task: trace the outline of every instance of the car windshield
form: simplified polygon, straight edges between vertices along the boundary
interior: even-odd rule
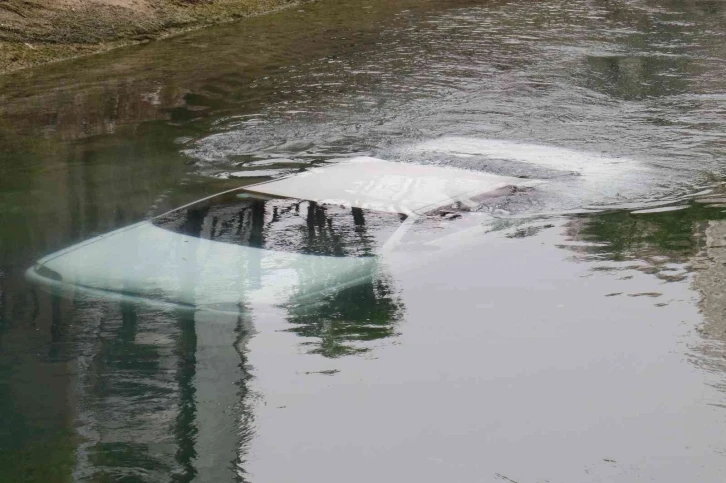
[[[265,196],[241,189],[215,196],[160,216],[152,221],[155,226],[174,232],[199,238],[232,244],[285,252],[338,257],[363,257],[372,256],[406,219],[405,215],[303,200]]]

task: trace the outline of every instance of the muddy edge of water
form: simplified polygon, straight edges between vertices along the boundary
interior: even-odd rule
[[[247,17],[265,14],[306,3],[306,0],[139,0],[103,0],[92,2],[77,0],[58,2],[47,0],[38,0],[32,3],[18,0],[7,0],[0,3],[0,74],[6,73],[54,62],[95,54],[130,45],[146,43],[217,24],[232,22]]]

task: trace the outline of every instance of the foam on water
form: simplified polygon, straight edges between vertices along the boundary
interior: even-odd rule
[[[402,152],[420,156],[431,153],[441,154],[461,158],[480,158],[488,160],[512,161],[555,170],[573,173],[586,176],[605,176],[612,177],[627,171],[641,170],[642,166],[635,160],[627,158],[616,158],[594,153],[579,151],[553,146],[525,143],[499,139],[484,139],[465,137],[443,137],[404,148]]]

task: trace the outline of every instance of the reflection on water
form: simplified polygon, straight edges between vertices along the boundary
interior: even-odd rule
[[[70,299],[49,295],[25,283],[23,273],[38,257],[224,190],[340,157],[372,152],[385,158],[452,165],[500,174],[547,179],[548,183],[491,212],[497,217],[629,205],[637,208],[690,194],[724,170],[724,6],[714,2],[629,0],[616,2],[355,0],[350,2],[321,1],[277,14],[77,61],[0,77],[0,414],[0,481],[229,481],[249,479],[250,446],[261,433],[294,437],[297,425],[279,433],[255,421],[266,396],[253,391],[256,371],[269,375],[271,365],[254,368],[247,347],[255,333],[296,339],[275,353],[293,366],[319,360],[364,371],[356,364],[406,341],[404,328],[425,325],[427,318],[413,314],[398,281],[382,267],[371,281],[325,296],[312,305],[287,304],[274,327],[256,325],[259,307],[243,303],[238,314],[223,314],[105,300],[77,294]],[[513,244],[537,240],[567,245],[574,259],[596,264],[592,277],[614,275],[606,295],[647,302],[652,310],[671,310],[674,305],[658,288],[623,290],[617,285],[643,274],[670,287],[688,285],[701,294],[702,332],[691,353],[692,366],[709,372],[713,386],[722,385],[723,303],[723,208],[711,203],[683,202],[685,210],[636,214],[619,210],[570,217],[566,226],[569,242],[549,238],[549,219],[506,240]],[[288,227],[291,244],[319,252],[367,254],[374,244],[376,220],[362,212],[328,213],[312,204],[296,206],[267,202],[231,212],[201,211],[180,221],[179,230],[210,238],[270,242],[264,227]],[[440,326],[416,342],[428,352],[418,363],[430,374],[465,370],[500,365],[507,355],[488,347],[499,359],[486,361],[485,343],[493,333],[481,334],[464,367],[455,366],[459,350],[443,355],[429,349],[456,335]],[[480,320],[499,284],[482,284],[488,290],[457,301],[457,320]],[[508,276],[474,265],[445,282],[463,289]],[[542,276],[534,267],[531,279],[515,282],[529,300],[514,299],[500,317],[512,331],[519,326],[508,318],[537,295],[527,290]],[[517,448],[518,467],[535,466],[537,451]],[[440,402],[436,410],[454,414],[470,399]],[[483,412],[479,406],[467,414],[465,435]],[[456,391],[438,381],[428,399]],[[515,354],[511,340],[529,341],[515,332],[513,339],[496,339]],[[388,462],[423,469],[420,459]],[[497,320],[457,327],[461,334]],[[414,367],[395,359],[388,372]],[[424,314],[437,313],[438,292]],[[508,271],[528,270],[517,258]],[[521,465],[521,454],[532,456],[532,465]],[[571,318],[592,316],[585,307]],[[319,274],[300,272],[302,281]]]
[[[75,449],[73,479],[84,481],[158,481],[170,478],[174,481],[191,481],[197,476],[210,480],[230,481],[237,472],[238,448],[242,448],[249,437],[249,417],[244,414],[247,372],[243,347],[251,329],[243,317],[211,317],[186,310],[160,310],[127,302],[113,303],[79,297],[62,316],[78,325],[76,329],[65,337],[66,357],[72,358],[73,383],[69,401],[79,425],[79,441]],[[197,392],[201,390],[208,392],[203,397]]]
[[[710,221],[716,221],[726,218],[723,207],[701,202],[697,199],[673,210],[645,213],[622,211],[607,212],[576,219],[572,222],[573,230],[572,236],[578,240],[606,243],[601,246],[589,246],[582,249],[595,256],[601,253],[603,258],[620,261],[627,260],[654,260],[659,259],[684,263],[697,254],[704,245],[703,240],[702,227]]]
[[[722,391],[726,392],[726,383],[722,376],[726,368],[725,358],[726,354],[726,312],[724,286],[726,282],[726,224],[723,219],[707,221],[701,225],[700,230],[703,240],[703,246],[693,261],[694,267],[696,271],[693,282],[694,287],[700,294],[700,305],[704,318],[704,323],[700,328],[703,341],[698,348],[700,355],[693,358],[695,363],[709,371],[713,376],[711,383]]]
[[[726,213],[723,195],[718,191],[671,210],[641,214],[622,211],[596,214],[575,218],[567,224],[567,234],[571,242],[564,246],[586,260],[598,262],[593,270],[609,271],[618,275],[621,280],[629,279],[633,270],[656,276],[662,283],[681,282],[690,283],[698,295],[700,309],[704,321],[697,328],[702,339],[690,351],[691,362],[708,370],[713,375],[710,383],[723,391],[726,387],[723,376],[726,366],[723,362],[726,346],[723,285],[726,280],[724,253],[726,246]],[[624,295],[653,297],[655,307],[667,307],[669,301],[660,300],[661,292],[628,293],[614,292],[610,296]]]
[[[309,348],[309,352],[320,354],[325,357],[333,358],[370,351],[371,342],[397,335],[395,325],[404,316],[404,307],[388,280],[379,278],[371,282],[351,287],[327,296],[313,305],[289,305],[288,310],[288,321],[296,326],[287,330],[306,339],[303,344]]]
[[[69,304],[50,296],[50,351],[46,357],[65,364],[72,381],[67,393],[60,391],[64,404],[58,404],[57,410],[70,409],[78,431],[64,448],[67,453],[49,462],[64,465],[75,480],[84,481],[159,481],[169,478],[173,481],[245,481],[246,446],[254,435],[254,416],[252,412],[256,398],[247,388],[253,369],[247,364],[246,343],[255,330],[252,323],[255,314],[245,307],[238,315],[170,308],[162,309],[129,301],[111,302],[79,295]],[[289,331],[304,337],[302,344],[327,357],[339,357],[370,350],[370,343],[395,335],[394,324],[402,315],[402,307],[386,281],[370,281],[325,298],[316,306],[290,306],[288,320],[296,326]],[[32,474],[39,462],[31,456],[26,468],[4,460],[6,475]],[[22,435],[11,425],[5,441],[17,440]],[[14,414],[19,409],[11,406],[7,411]],[[35,386],[34,378],[23,383]]]

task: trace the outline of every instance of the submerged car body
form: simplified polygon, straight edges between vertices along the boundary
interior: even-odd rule
[[[159,216],[97,237],[45,257],[26,272],[29,279],[56,289],[85,290],[109,295],[113,294],[211,308],[224,309],[252,303],[277,303],[308,298],[326,291],[335,290],[361,282],[375,273],[380,260],[397,247],[406,233],[421,217],[456,203],[468,206],[476,205],[476,198],[508,187],[526,184],[523,180],[445,167],[414,165],[361,157],[319,167],[288,177],[235,189],[192,203]]]

